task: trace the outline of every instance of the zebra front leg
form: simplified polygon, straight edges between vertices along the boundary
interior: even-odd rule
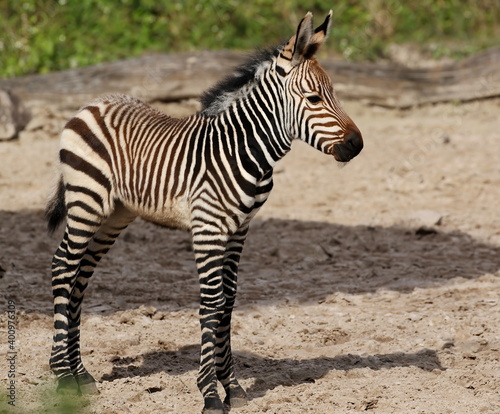
[[[248,224],[245,224],[230,238],[225,251],[223,267],[223,290],[225,298],[225,305],[224,314],[217,332],[216,362],[217,376],[219,380],[224,387],[226,394],[225,404],[233,408],[241,407],[247,404],[247,397],[245,392],[236,379],[234,371],[234,365],[231,348],[231,318],[237,291],[237,277],[239,261],[248,230]]]
[[[226,302],[223,291],[223,285],[222,266],[227,238],[209,231],[204,231],[202,226],[193,226],[193,245],[200,284],[200,308],[199,312],[201,332],[201,345],[200,366],[197,385],[204,398],[203,414],[223,414],[224,410],[222,402],[217,391],[217,379],[215,362],[216,352],[217,332],[223,318]]]

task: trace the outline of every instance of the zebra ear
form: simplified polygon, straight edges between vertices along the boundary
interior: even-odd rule
[[[279,65],[283,68],[289,67],[291,65],[292,67],[298,65],[302,60],[304,51],[306,50],[311,38],[313,34],[312,15],[309,11],[299,24],[295,35],[290,38],[280,53],[281,65]]]
[[[301,62],[303,55],[307,48],[310,42],[313,32],[312,13],[308,12],[298,25],[297,31],[293,43],[292,62],[292,66],[295,66]]]
[[[323,43],[327,37],[329,33],[331,25],[332,10],[331,9],[325,20],[322,24],[315,29],[313,34],[307,47],[303,54],[306,59],[312,58],[316,52]]]

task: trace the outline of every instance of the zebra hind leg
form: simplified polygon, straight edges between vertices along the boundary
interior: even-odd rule
[[[95,380],[87,371],[83,365],[81,358],[80,347],[80,325],[81,307],[85,290],[97,264],[100,260],[110,249],[121,232],[137,217],[131,213],[119,204],[93,237],[81,262],[79,271],[73,288],[69,305],[69,323],[68,352],[70,356],[70,365],[72,373],[78,385],[81,394],[93,394],[98,392]]]
[[[87,249],[88,244],[101,224],[101,218],[95,214],[91,219],[87,211],[78,206],[73,206],[68,212],[67,224],[65,233],[62,241],[53,257],[52,264],[52,290],[54,302],[54,331],[52,351],[49,364],[58,381],[57,392],[66,393],[79,393],[79,388],[71,368],[70,359],[71,353],[68,347],[69,339],[70,316],[69,307],[72,293],[81,267],[81,263]]]

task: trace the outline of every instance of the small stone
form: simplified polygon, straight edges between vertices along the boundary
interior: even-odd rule
[[[451,348],[455,346],[455,342],[453,341],[443,341],[440,345],[440,349],[442,349],[442,350]]]
[[[480,351],[482,347],[482,345],[476,340],[465,340],[463,341],[458,341],[455,343],[456,349],[463,353],[466,357],[474,354]]]
[[[30,132],[39,130],[43,129],[46,125],[47,124],[47,120],[41,117],[35,117],[28,123],[25,129]]]
[[[443,215],[435,211],[429,210],[419,210],[412,213],[410,218],[415,221],[418,226],[426,228],[431,228],[432,226],[441,225],[442,223]]]
[[[131,346],[135,346],[140,344],[141,340],[140,336],[138,334],[137,336],[128,338],[124,342],[125,345]]]
[[[139,312],[143,315],[145,316],[152,317],[157,311],[155,307],[151,306],[141,305],[139,308]]]
[[[161,320],[165,319],[165,313],[161,312],[157,312],[155,313],[150,317],[154,320]]]

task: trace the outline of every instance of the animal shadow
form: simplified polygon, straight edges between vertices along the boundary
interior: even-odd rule
[[[248,352],[236,351],[234,353],[238,378],[255,380],[247,392],[250,399],[263,397],[267,391],[280,386],[286,387],[306,383],[314,383],[332,371],[348,371],[361,368],[368,368],[373,370],[390,369],[401,367],[416,367],[425,371],[446,370],[441,364],[435,350],[425,349],[415,353],[401,353],[379,354],[364,356],[351,354],[298,360],[286,358],[282,359],[275,359]],[[199,366],[199,345],[189,345],[176,350],[164,350],[151,352],[132,358],[118,358],[113,361],[114,366],[111,372],[102,376],[101,381],[111,381],[118,379],[140,376],[145,377],[158,372],[165,372],[171,375],[180,375],[189,371],[197,371]]]

